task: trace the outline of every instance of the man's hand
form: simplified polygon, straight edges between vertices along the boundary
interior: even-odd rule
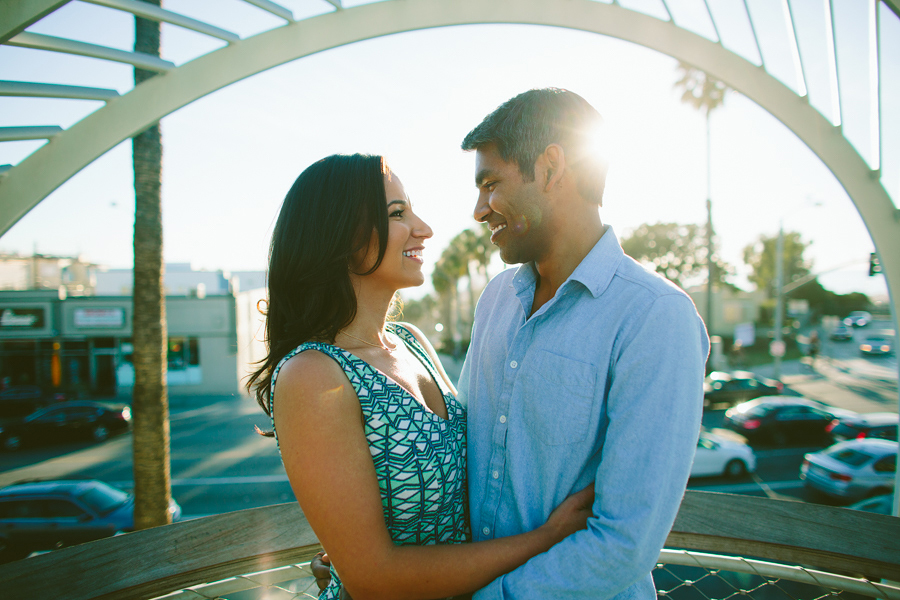
[[[328,555],[323,552],[318,552],[312,560],[310,566],[313,575],[316,579],[316,583],[320,591],[324,590],[329,585],[331,580],[330,569],[331,564]]]

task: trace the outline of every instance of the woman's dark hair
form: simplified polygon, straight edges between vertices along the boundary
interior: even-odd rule
[[[338,332],[355,319],[357,304],[350,272],[365,276],[375,271],[382,261],[387,243],[388,225],[384,179],[390,172],[382,156],[354,154],[350,155],[333,155],[316,162],[301,173],[287,194],[275,225],[270,246],[267,279],[268,291],[265,340],[268,352],[246,384],[268,415],[273,370],[280,360],[298,345],[311,340],[333,343]],[[377,259],[372,267],[363,273],[357,273],[359,253],[368,248],[374,232],[378,240]]]

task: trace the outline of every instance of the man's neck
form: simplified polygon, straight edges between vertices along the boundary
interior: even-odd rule
[[[588,218],[573,226],[565,236],[560,235],[558,241],[547,256],[537,261],[533,265],[537,279],[531,313],[532,315],[553,298],[559,288],[569,277],[602,237],[604,233],[604,228],[598,214],[595,218]]]

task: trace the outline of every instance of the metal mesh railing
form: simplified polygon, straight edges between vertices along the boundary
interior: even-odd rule
[[[857,577],[808,569],[800,566],[787,565],[729,556],[688,551],[664,549],[653,573],[658,597],[665,600],[820,600],[833,597],[849,600],[876,598],[887,600],[900,600],[900,587]],[[174,592],[156,600],[288,600],[317,598],[318,589],[307,562],[243,575]]]
[[[663,549],[654,574],[658,597],[673,600],[728,600],[750,598],[754,600],[818,600],[838,596],[845,600],[874,597],[889,600],[900,600],[900,587],[859,577],[824,572],[793,565],[786,565],[737,557],[680,550]]]
[[[229,578],[224,580],[194,586],[165,595],[154,600],[249,600],[256,599],[275,600],[314,599],[318,597],[319,590],[309,568],[309,563],[291,565]]]

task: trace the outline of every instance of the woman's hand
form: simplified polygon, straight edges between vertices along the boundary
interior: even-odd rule
[[[593,516],[594,484],[592,483],[583,489],[565,499],[550,515],[546,523],[538,529],[545,531],[552,546],[574,533],[586,528],[587,519]]]

